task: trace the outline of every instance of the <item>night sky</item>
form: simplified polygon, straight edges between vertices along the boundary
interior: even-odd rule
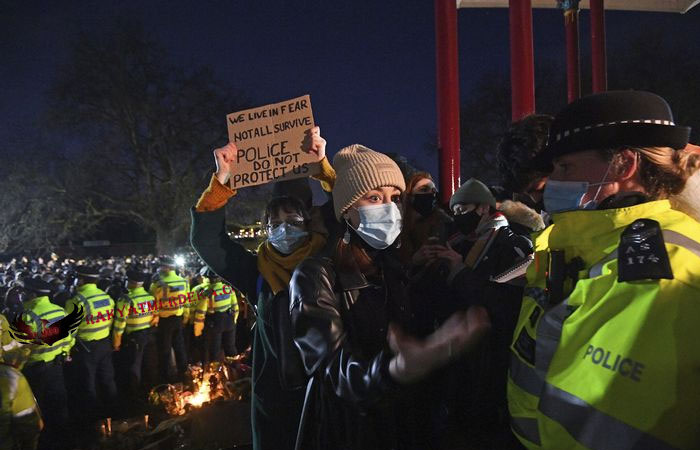
[[[247,0],[225,1],[69,1],[47,2],[2,0],[0,4],[0,82],[3,90],[0,100],[0,137],[5,155],[25,148],[40,135],[45,107],[45,90],[51,85],[57,65],[67,56],[68,44],[77,31],[93,31],[105,26],[115,16],[135,17],[165,46],[175,64],[211,64],[220,78],[247,95],[256,106],[310,93],[315,118],[328,142],[331,155],[343,146],[358,142],[379,150],[403,153],[436,174],[437,160],[424,150],[436,128],[435,87],[434,18],[433,0],[395,1]],[[465,98],[481,75],[495,71],[508,73],[509,53],[507,9],[463,9],[458,12],[461,98]],[[618,12],[606,13],[608,46],[623,45],[626,38],[650,26],[678,35],[683,45],[696,46],[700,39],[700,7],[685,15]],[[549,59],[564,63],[563,18],[559,10],[534,10],[535,62]],[[581,13],[581,46],[585,57],[589,40],[587,11]],[[589,71],[589,58],[582,58],[582,70]],[[57,141],[55,148],[59,153],[65,145]]]

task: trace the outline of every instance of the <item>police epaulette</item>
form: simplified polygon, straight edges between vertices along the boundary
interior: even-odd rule
[[[657,221],[650,219],[638,219],[624,229],[621,235],[618,251],[618,282],[635,281],[649,279],[674,279],[660,226]]]

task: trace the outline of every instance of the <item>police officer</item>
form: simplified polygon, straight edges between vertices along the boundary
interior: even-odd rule
[[[33,450],[37,448],[40,432],[43,427],[40,410],[30,387],[24,375],[18,370],[19,360],[14,354],[22,350],[20,344],[12,340],[8,332],[8,322],[4,316],[0,314],[0,450],[24,449]]]
[[[92,442],[97,437],[95,423],[98,419],[112,416],[117,397],[112,356],[113,349],[109,338],[114,316],[114,301],[103,291],[95,286],[99,276],[98,270],[92,267],[81,265],[76,268],[77,286],[75,295],[66,304],[66,312],[70,312],[79,306],[83,307],[85,314],[75,337],[76,343],[73,348],[73,357],[72,368],[76,402],[78,426],[85,429],[80,437]]]
[[[140,270],[130,269],[127,273],[127,292],[118,299],[115,314],[112,336],[114,350],[120,351],[119,379],[124,380],[124,397],[131,404],[138,401],[142,376],[142,365],[144,350],[148,346],[153,327],[158,323],[159,318],[155,306],[154,298],[143,288],[144,274]]]
[[[615,448],[700,449],[700,422],[698,370],[700,366],[700,330],[696,322],[700,314],[700,227],[691,217],[672,209],[667,198],[683,189],[688,178],[700,168],[700,157],[685,151],[691,129],[676,125],[666,100],[654,94],[640,91],[610,91],[574,100],[555,117],[543,157],[554,163],[543,193],[545,211],[552,213],[552,224],[535,237],[535,262],[530,265],[520,314],[513,337],[508,392],[512,429],[527,448]]]
[[[192,295],[190,301],[188,301],[189,315],[187,323],[185,327],[185,340],[187,348],[189,360],[192,363],[204,361],[205,357],[206,346],[203,336],[194,336],[194,328],[195,316],[198,300],[202,298],[204,290],[208,289],[210,285],[209,279],[207,278],[208,268],[205,266],[199,270],[197,274],[190,283]]]
[[[201,291],[202,297],[198,299],[195,313],[194,326],[194,336],[200,336],[204,330],[206,346],[205,362],[218,359],[222,346],[227,357],[236,355],[235,340],[236,321],[239,313],[239,309],[236,295],[232,287],[224,282],[218,275],[209,270],[206,275],[209,280],[209,286]]]
[[[150,292],[155,298],[160,319],[159,320],[157,336],[157,349],[159,357],[159,365],[162,381],[175,381],[185,375],[187,360],[183,336],[183,322],[187,320],[185,305],[188,301],[189,287],[188,282],[177,274],[174,269],[176,265],[174,259],[168,256],[160,258],[160,269],[156,277],[152,280]],[[171,373],[170,359],[172,350],[174,350],[177,368],[177,376]]]
[[[110,284],[105,291],[116,303],[123,295],[127,294],[126,281],[122,278],[121,274],[116,274],[113,278]]]
[[[63,366],[65,357],[70,351],[72,344],[72,336],[68,336],[50,345],[32,344],[29,359],[22,370],[45,416],[46,426],[40,437],[39,448],[68,448],[68,443],[66,433],[66,427],[68,423],[67,396],[64,380]],[[65,310],[50,302],[51,285],[39,279],[27,278],[23,280],[20,295],[23,299],[23,312],[20,319],[31,328],[34,333],[41,334],[47,323],[52,323],[65,317]]]

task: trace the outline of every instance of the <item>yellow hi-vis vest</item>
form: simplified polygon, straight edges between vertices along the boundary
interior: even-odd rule
[[[159,273],[151,283],[150,292],[155,298],[159,315],[162,318],[173,316],[181,316],[190,310],[184,307],[192,298],[189,289],[189,284],[185,279],[177,275],[174,270],[170,270],[166,275]],[[183,320],[187,322],[187,316]]]
[[[125,332],[127,335],[133,332],[150,328],[150,325],[154,315],[157,314],[154,297],[141,286],[131,289],[118,300],[114,316],[113,334],[120,335]]]
[[[67,301],[65,309],[69,314],[78,304],[83,306],[85,316],[79,327],[75,337],[85,341],[94,341],[109,337],[114,318],[114,302],[110,296],[97,287],[95,283],[86,283],[77,288],[76,295]]]
[[[211,284],[207,278],[203,278],[204,281],[191,289],[192,295],[192,301],[188,302],[189,312],[189,317],[187,323],[191,324],[195,322],[196,314],[196,309],[199,302],[204,296],[203,292],[211,286]]]
[[[50,302],[48,296],[42,296],[25,303],[21,318],[34,332],[40,333],[44,327],[42,320],[52,323],[65,317],[65,311],[61,307]],[[40,345],[30,344],[31,352],[26,363],[27,365],[39,362],[49,362],[54,360],[58,356],[62,354],[68,354],[72,345],[73,341],[70,335],[50,345]]]
[[[239,312],[237,297],[233,288],[229,285],[220,281],[205,288],[211,291],[211,295],[207,296],[203,296],[198,300],[195,315],[195,323],[204,322],[206,314],[210,314],[216,312],[224,312],[232,310],[234,323],[236,322]]]
[[[0,450],[9,450],[17,448],[31,448],[37,442],[39,434],[43,426],[39,409],[30,387],[26,379],[19,370],[0,362]]]
[[[535,241],[535,260],[528,270],[528,281],[518,323],[514,332],[508,386],[508,398],[514,432],[526,447],[550,449],[695,449],[700,448],[700,307],[700,224],[684,214],[670,209],[670,202],[663,200],[617,209],[593,211],[573,211],[553,215],[554,224],[538,235]],[[577,282],[570,281],[559,304],[551,304],[545,282],[557,251],[563,251],[565,262],[576,268]],[[625,272],[641,264],[663,264],[667,257],[674,278],[644,279],[618,282],[618,268],[624,265]],[[644,242],[650,238],[663,237],[662,252],[655,252]],[[621,242],[621,234],[628,229],[639,230],[634,240]],[[650,219],[659,223],[645,229],[638,219]],[[580,265],[572,265],[578,257]]]

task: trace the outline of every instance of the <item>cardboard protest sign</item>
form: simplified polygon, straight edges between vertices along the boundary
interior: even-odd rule
[[[234,113],[227,115],[229,141],[235,143],[238,149],[237,156],[231,172],[230,182],[233,189],[262,184],[274,181],[310,176],[318,173],[320,169],[315,155],[304,152],[302,146],[306,131],[314,126],[309,94],[294,99]]]

